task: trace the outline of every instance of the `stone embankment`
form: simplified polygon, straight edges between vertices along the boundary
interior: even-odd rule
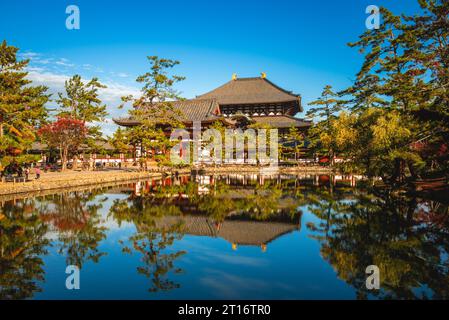
[[[35,179],[35,174],[30,174],[28,182],[0,182],[0,195],[31,193],[49,190],[63,189],[82,186],[89,186],[110,183],[114,183],[153,178],[160,178],[162,173],[152,172],[143,172],[128,170],[107,170],[103,171],[81,171],[53,172],[45,173],[43,172],[40,179]]]

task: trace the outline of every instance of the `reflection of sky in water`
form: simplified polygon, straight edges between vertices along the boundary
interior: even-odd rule
[[[44,260],[47,280],[42,284],[42,292],[35,295],[37,299],[55,298],[62,299],[198,299],[292,299],[337,298],[350,299],[355,297],[352,289],[342,281],[336,278],[334,270],[320,256],[318,243],[308,237],[306,228],[286,234],[269,243],[264,253],[259,246],[239,246],[234,251],[230,242],[220,238],[186,235],[168,250],[174,251],[183,250],[188,251],[174,263],[184,271],[180,274],[172,274],[170,278],[180,284],[180,288],[164,292],[152,293],[147,291],[149,280],[136,272],[136,267],[140,265],[141,253],[124,254],[118,240],[126,241],[136,230],[133,224],[124,223],[120,226],[109,216],[109,210],[114,199],[125,199],[126,195],[106,194],[108,199],[100,210],[102,219],[102,225],[108,228],[106,239],[102,241],[98,250],[108,252],[98,263],[87,261],[81,270],[81,290],[65,290],[65,257],[58,254],[54,245]],[[318,222],[317,218],[306,212],[302,220],[303,227],[309,221]]]

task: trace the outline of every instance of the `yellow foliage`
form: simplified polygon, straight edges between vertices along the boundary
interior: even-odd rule
[[[19,137],[22,137],[22,133],[14,127],[12,126],[10,126],[9,129],[10,133],[12,133]]]
[[[357,131],[353,127],[356,120],[355,116],[345,113],[347,112],[342,112],[337,119],[338,120],[333,121],[332,126],[332,130],[334,133],[336,146],[341,149],[342,149],[356,142],[357,135]]]
[[[379,148],[388,148],[397,144],[406,139],[410,137],[411,133],[409,129],[405,127],[405,125],[401,122],[404,120],[398,113],[393,111],[379,117],[376,122],[371,128],[373,133],[373,146]]]

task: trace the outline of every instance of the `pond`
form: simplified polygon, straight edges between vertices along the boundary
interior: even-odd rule
[[[0,299],[400,299],[447,299],[449,295],[449,214],[447,206],[434,201],[413,198],[376,196],[366,190],[363,179],[343,176],[236,175],[182,176],[79,191],[69,191],[2,202],[0,214]],[[71,265],[79,268],[80,290],[68,290],[66,286],[66,268]],[[371,265],[379,267],[380,289],[368,289],[366,268]]]

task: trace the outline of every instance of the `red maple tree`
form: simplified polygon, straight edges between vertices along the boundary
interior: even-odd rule
[[[67,117],[60,117],[56,121],[46,125],[39,130],[38,133],[47,144],[58,149],[60,153],[60,157],[62,164],[62,170],[66,170],[69,152],[75,152],[83,142],[86,139],[87,129],[83,121]]]

